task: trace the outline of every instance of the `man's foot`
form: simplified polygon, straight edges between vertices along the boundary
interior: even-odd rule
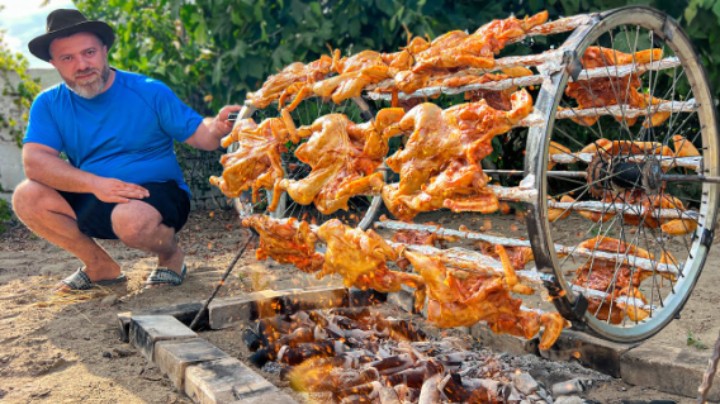
[[[145,283],[146,289],[167,286],[178,286],[182,284],[187,273],[187,269],[184,263],[179,274],[176,272],[167,268],[159,267],[152,271]]]
[[[127,282],[127,276],[122,272],[118,275],[114,277],[92,280],[90,276],[84,271],[85,267],[82,267],[56,285],[55,292],[66,292],[91,289],[96,286],[111,286]]]
[[[145,288],[147,289],[166,286],[178,286],[182,284],[187,274],[187,269],[184,261],[185,255],[182,249],[178,246],[174,254],[166,259],[159,259],[157,268],[151,272],[145,283]]]

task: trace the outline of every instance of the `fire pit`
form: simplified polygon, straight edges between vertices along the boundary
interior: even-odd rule
[[[301,392],[310,400],[321,402],[359,403],[364,402],[397,403],[480,402],[487,403],[549,400],[550,394],[528,374],[512,367],[496,355],[477,346],[469,338],[448,337],[444,338],[430,337],[412,321],[389,317],[378,308],[363,307],[307,311],[259,320],[243,330],[243,340],[253,353],[248,361],[268,372],[276,374],[297,392]]]

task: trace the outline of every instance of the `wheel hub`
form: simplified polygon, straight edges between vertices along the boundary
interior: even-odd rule
[[[641,162],[632,161],[626,156],[617,156],[607,159],[597,155],[588,166],[587,173],[587,179],[591,195],[600,198],[604,196],[606,192],[613,191],[642,190],[649,194],[655,193],[662,185],[661,177],[663,172],[659,161],[654,158],[647,158]]]

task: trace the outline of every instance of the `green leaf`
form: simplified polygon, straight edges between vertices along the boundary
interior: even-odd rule
[[[697,0],[692,0],[684,12],[684,17],[688,24],[690,24],[694,19],[697,14]]]
[[[716,1],[713,6],[712,9],[712,10],[716,17],[720,20],[720,1]],[[719,20],[718,22],[720,22]]]

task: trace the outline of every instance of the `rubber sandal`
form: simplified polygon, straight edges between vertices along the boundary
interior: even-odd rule
[[[152,271],[145,282],[145,287],[166,286],[178,286],[182,284],[187,273],[187,269],[184,263],[180,274],[177,274],[176,272],[164,267],[159,267]]]
[[[126,282],[127,280],[125,273],[121,273],[117,278],[106,280],[101,280],[96,282],[92,282],[86,273],[82,271],[82,267],[61,281],[66,285],[69,286],[71,290],[86,290],[91,289],[96,286],[110,286]]]

